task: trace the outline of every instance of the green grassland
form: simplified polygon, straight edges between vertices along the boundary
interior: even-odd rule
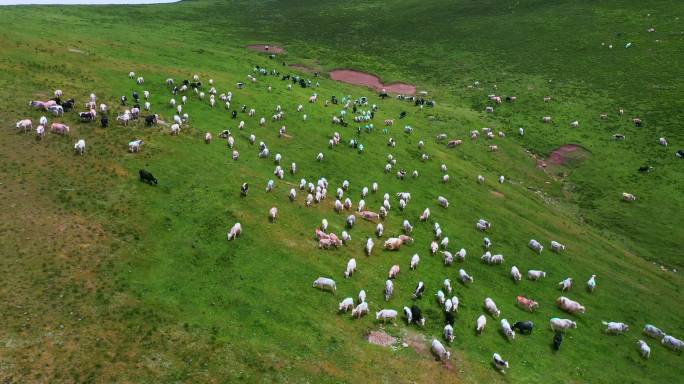
[[[652,359],[642,360],[635,345],[644,323],[654,323],[678,338],[684,336],[681,274],[683,229],[682,162],[673,152],[682,147],[681,17],[684,7],[677,2],[516,1],[432,1],[310,2],[190,1],[166,5],[123,7],[2,7],[0,39],[0,155],[0,301],[0,377],[6,382],[588,382],[677,382],[682,373],[681,356],[650,340]],[[167,122],[173,115],[164,78],[187,79],[195,73],[234,93],[233,108],[244,103],[257,110],[257,116],[231,120],[228,111],[191,97],[186,109],[192,122],[176,137],[163,127],[80,124],[73,112],[62,119],[73,127],[69,138],[50,135],[40,142],[13,129],[16,120],[42,115],[26,106],[28,99],[47,99],[56,87],[77,100],[77,111],[93,91],[117,113],[119,95],[150,90],[153,109]],[[365,199],[370,210],[380,206],[383,193],[412,192],[411,204],[401,213],[395,198],[385,225],[387,235],[398,234],[404,217],[414,224],[415,243],[393,253],[376,249],[371,257],[363,256],[363,247],[375,224],[360,221],[351,232],[352,243],[338,250],[320,251],[312,233],[324,217],[338,234],[347,215],[332,211],[333,191],[347,178],[352,185],[348,193],[356,205],[362,188],[377,180],[381,190]],[[376,73],[386,81],[412,81],[437,100],[437,107],[420,110],[395,99],[380,101],[371,90],[321,79],[319,89],[287,88],[279,77],[263,76],[240,91],[233,86],[259,65],[286,73],[299,73],[281,65],[281,60],[326,69],[349,67]],[[451,364],[443,365],[428,355],[431,336],[441,338],[443,316],[433,294],[448,276],[462,304],[456,322]],[[357,135],[355,123],[346,128],[329,124],[341,106],[322,106],[333,95],[365,96],[379,105],[374,132]],[[508,343],[492,317],[484,334],[476,337],[474,327],[485,297],[492,297],[509,321],[533,320],[536,332]],[[428,320],[424,330],[399,322],[382,326],[374,321],[375,310],[410,306],[412,290],[421,279],[428,287],[420,304]],[[286,176],[271,193],[263,192],[275,166],[272,159],[260,159],[246,138],[253,133],[287,164],[297,162],[299,174]],[[440,223],[453,248],[469,250],[465,263],[447,267],[428,251],[434,221]],[[303,178],[313,182],[321,176],[330,180],[329,198],[316,206],[305,208],[302,194],[291,204],[286,193]],[[563,166],[540,170],[531,154],[543,157],[567,142],[582,145],[589,155]],[[482,234],[473,227],[478,218],[491,220],[494,250],[507,258],[503,267],[480,264]],[[566,295],[588,307],[586,315],[570,316],[556,309],[557,282],[571,275],[578,285]],[[372,314],[358,321],[337,313],[337,302],[366,289]],[[568,334],[560,352],[553,352],[549,317],[571,317],[579,326]],[[380,327],[412,345],[394,350],[368,344],[363,335]],[[233,130],[241,160],[233,161],[223,140],[204,145],[204,132],[217,132]],[[546,280],[514,284],[509,278],[510,266],[548,271]],[[258,116],[270,117],[278,103],[284,107],[289,138],[278,138],[279,122],[257,127]],[[266,42],[284,45],[288,52],[275,60],[243,48],[246,44]],[[381,171],[390,152],[398,159],[397,167],[419,171],[419,178],[402,180]],[[567,252],[534,254],[526,245],[530,238],[567,244]],[[385,304],[381,290],[392,264],[402,265],[393,298]],[[336,130],[345,140],[357,138],[367,149],[361,154],[344,144],[329,150],[326,142]],[[470,141],[469,132],[486,126],[508,133],[505,139]],[[601,320],[627,322],[632,328],[625,336],[604,336]],[[332,276],[338,283],[337,295],[313,290],[310,283],[318,276]],[[493,114],[483,113],[490,93],[518,96],[518,102],[497,105]],[[519,293],[540,301],[540,311],[530,315],[514,306]],[[495,350],[512,362],[507,375],[497,374],[488,363]],[[136,181],[138,168],[148,168],[161,182],[154,188]],[[461,148],[449,149],[434,140],[442,132],[465,140]],[[246,231],[240,239],[226,243],[225,232],[238,220]],[[381,122],[403,111],[409,115],[383,135]],[[346,281],[341,273],[350,257],[357,258],[358,274]],[[466,287],[456,283],[459,267],[475,276],[475,283]],[[141,153],[126,153],[127,143],[135,137],[146,141]],[[592,273],[599,277],[596,293],[586,293],[584,283]],[[72,155],[76,138],[87,140],[86,156]],[[126,77],[130,70],[146,77],[142,88]],[[441,184],[440,163],[448,165],[451,183]],[[416,223],[425,206],[433,211],[430,223]],[[416,272],[407,269],[414,252],[423,259]],[[279,220],[270,224],[266,216],[270,207],[279,207]],[[253,187],[248,197],[239,197],[239,185],[246,181]],[[635,193],[637,202],[621,202],[621,192]],[[302,103],[309,118],[305,123],[294,109]],[[440,194],[452,203],[446,210],[435,203]],[[650,175],[636,172],[645,163],[656,168]],[[305,103],[313,91],[322,97],[317,104]],[[628,136],[624,143],[611,140],[614,132]],[[637,115],[646,122],[640,129],[630,122]],[[385,144],[390,135],[399,142],[393,150]],[[668,137],[670,148],[657,145],[660,136]],[[478,173],[487,177],[484,186],[474,182]],[[402,133],[405,123],[416,129],[412,135]],[[236,129],[240,119],[248,123],[244,132]],[[486,150],[492,142],[500,146],[497,153]],[[314,161],[318,151],[326,154],[323,162]],[[540,123],[549,114],[553,124]],[[502,173],[508,182],[495,182]],[[579,119],[578,130],[568,124]]]

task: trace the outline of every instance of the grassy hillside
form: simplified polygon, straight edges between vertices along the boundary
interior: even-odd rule
[[[2,326],[0,330],[0,377],[10,382],[293,382],[405,381],[669,382],[681,376],[680,357],[651,340],[652,360],[642,361],[634,344],[644,323],[654,323],[677,337],[683,336],[680,275],[651,264],[651,259],[679,269],[682,232],[681,160],[673,155],[682,138],[675,122],[681,118],[678,52],[682,50],[676,2],[655,2],[648,11],[637,5],[579,2],[522,2],[510,7],[488,2],[360,2],[351,4],[324,2],[188,2],[171,5],[124,7],[54,7],[0,8],[0,16],[10,27],[0,32],[0,117],[3,121],[0,194],[7,207],[0,212]],[[176,138],[167,129],[78,123],[73,113],[63,119],[73,127],[69,138],[50,136],[39,142],[10,128],[21,118],[41,116],[26,107],[26,100],[46,98],[58,87],[77,99],[79,111],[91,91],[118,112],[118,96],[149,89],[153,110],[169,121],[173,115],[164,78],[184,79],[194,74],[215,79],[219,92],[234,91],[234,107],[243,104],[257,109],[257,117],[231,119],[228,112],[190,96],[191,124]],[[397,100],[380,101],[371,91],[322,79],[319,89],[288,89],[278,77],[268,76],[242,90],[235,89],[256,64],[293,74],[278,61],[242,48],[254,42],[282,43],[289,49],[283,61],[330,68],[353,67],[380,74],[384,80],[414,81],[437,99],[437,108],[420,110]],[[346,178],[352,183],[348,195],[357,204],[361,188],[377,180],[381,190],[365,200],[376,211],[385,192],[411,191],[414,199],[402,213],[395,198],[385,226],[387,235],[398,234],[404,217],[415,223],[415,243],[393,254],[378,249],[368,258],[361,249],[375,226],[363,221],[350,231],[353,241],[341,250],[319,251],[312,233],[324,217],[338,234],[346,216],[332,211],[333,192]],[[359,321],[336,313],[338,301],[366,289],[372,311],[409,305],[411,292],[420,279],[428,288],[420,304],[429,320],[424,330],[400,322],[382,328],[412,345],[392,350],[367,344],[364,333],[380,328],[371,315]],[[445,366],[431,359],[427,347],[431,336],[440,338],[444,318],[433,294],[448,276],[462,304],[456,320],[452,363]],[[321,103],[332,95],[366,96],[380,107],[370,134],[329,124],[331,116],[342,108]],[[475,321],[489,295],[511,322],[529,318],[537,324],[533,335],[507,342],[492,317],[483,336],[474,335]],[[592,155],[573,167],[542,172],[524,149],[543,155],[565,143],[582,144]],[[266,181],[273,178],[274,160],[259,159],[246,137],[253,133],[301,170],[265,194]],[[467,248],[467,262],[447,267],[428,251],[432,222],[440,222],[454,249]],[[330,180],[330,197],[318,206],[306,208],[301,194],[290,204],[286,192],[302,178],[313,181],[321,176]],[[507,132],[496,153],[487,152],[488,140],[469,141],[455,150],[434,141],[438,132],[465,139],[471,130],[488,127]],[[507,258],[503,267],[480,264],[482,234],[473,228],[478,218],[491,220],[494,250]],[[570,275],[578,285],[566,295],[588,306],[586,315],[566,316],[552,304],[560,294],[555,284]],[[556,316],[578,320],[559,353],[552,352],[548,318]],[[223,139],[206,146],[203,133],[232,130],[242,157],[234,163]],[[545,281],[515,284],[508,278],[511,266],[548,271]],[[289,138],[278,138],[276,122],[258,128],[258,116],[270,117],[278,103],[284,107]],[[567,253],[536,255],[525,246],[530,238],[567,244]],[[392,264],[402,265],[394,299],[384,304],[381,289]],[[329,150],[326,143],[334,131],[361,141],[367,150],[361,155],[344,144]],[[390,152],[400,166],[421,176],[403,181],[381,171]],[[633,329],[625,336],[603,336],[600,320],[628,322]],[[518,102],[497,106],[494,114],[483,113],[490,93],[517,95]],[[331,276],[339,283],[336,296],[310,288],[317,276]],[[488,363],[494,350],[510,360],[512,368],[506,376],[497,375]],[[530,315],[514,306],[518,293],[537,299],[542,307]],[[161,183],[152,188],[137,181],[137,169],[151,170]],[[238,220],[246,230],[241,239],[227,244],[224,233]],[[142,153],[128,154],[125,145],[136,136],[147,141]],[[351,280],[342,277],[348,258],[356,257],[360,270]],[[397,117],[401,110],[409,115],[383,135],[381,120]],[[85,157],[73,156],[72,145],[81,136],[89,146]],[[459,267],[476,277],[468,288],[456,283]],[[590,274],[598,274],[599,287],[593,295],[582,289]],[[143,88],[126,77],[131,69],[147,79]],[[440,163],[448,164],[451,183],[441,185]],[[416,223],[425,206],[434,211],[430,223]],[[246,180],[253,187],[248,198],[239,197],[239,185]],[[631,205],[618,200],[624,190],[640,198]],[[436,205],[437,195],[447,196],[452,204],[446,211]],[[414,252],[423,258],[417,271],[407,270]],[[270,224],[266,212],[277,205],[281,218]],[[632,116],[641,116],[647,124],[639,130],[630,123]],[[656,171],[644,176],[635,170],[648,162]],[[314,105],[305,102],[314,90],[323,99]],[[656,142],[664,134],[674,147],[662,148]],[[628,135],[624,143],[609,139],[616,131]],[[402,133],[404,123],[415,127],[413,136]],[[385,144],[390,135],[399,142],[393,150]],[[307,122],[294,109],[304,103]],[[553,125],[541,124],[544,115],[554,116]],[[479,173],[488,179],[483,186],[474,181]],[[523,139],[515,135],[519,126],[527,128]],[[240,119],[248,123],[244,132],[236,129]],[[505,185],[494,182],[501,173],[507,176]],[[568,127],[572,120],[580,120],[579,130]],[[322,150],[326,161],[314,161]]]

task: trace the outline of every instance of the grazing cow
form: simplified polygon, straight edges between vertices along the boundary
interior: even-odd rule
[[[432,255],[436,254],[437,251],[439,247],[437,242],[436,241],[432,241],[430,247],[431,253]]]
[[[367,314],[369,310],[368,305],[369,304],[364,301],[361,302],[361,303],[352,310],[352,317],[357,319],[362,317],[366,315]]]
[[[63,116],[64,114],[64,110],[63,106],[59,105],[53,105],[49,107],[48,106],[48,110],[54,114],[52,115],[59,116]]]
[[[232,159],[234,160],[238,160],[239,158],[239,152],[236,150],[235,149],[232,153]]]
[[[521,281],[522,277],[520,272],[517,266],[512,266],[511,271],[511,276],[514,281],[517,282]]]
[[[442,344],[441,342],[436,339],[433,339],[431,345],[431,350],[434,355],[436,355],[437,358],[442,361],[447,360],[449,360],[451,355]]]
[[[502,330],[508,339],[511,340],[515,339],[515,333],[511,327],[507,319],[502,319],[500,323],[501,323],[501,326]]]
[[[390,269],[388,275],[389,278],[391,279],[395,279],[398,275],[400,271],[400,266],[398,265],[393,265]]]
[[[670,335],[666,335],[661,339],[661,344],[667,347],[676,351],[679,351],[684,348],[684,341],[681,340],[674,337]]]
[[[684,150],[680,150],[682,149],[676,151],[675,155],[680,158],[684,158]]]
[[[242,228],[240,223],[235,223],[231,228],[227,234],[228,241],[230,241],[240,236],[242,231]]]
[[[481,335],[484,330],[486,326],[487,321],[485,315],[483,314],[478,317],[476,323],[476,331],[478,335]]]
[[[36,127],[36,137],[39,141],[40,140],[44,137],[45,133],[45,129],[44,126],[40,125]]]
[[[636,200],[636,197],[632,194],[624,192],[623,191],[622,196],[623,201],[631,202]]]
[[[646,324],[643,330],[643,333],[653,338],[660,339],[661,339],[666,335],[663,331],[656,327],[650,324]]]
[[[634,123],[636,127],[642,127],[642,120],[639,118],[634,118],[633,120],[633,124]]]
[[[423,298],[422,297],[422,296],[425,290],[425,284],[421,281],[419,281],[415,289],[414,288],[413,299]]]
[[[642,340],[638,340],[637,343],[638,346],[642,357],[648,359],[650,356],[650,352],[651,352],[650,348],[646,342]]]
[[[627,324],[620,322],[610,322],[602,321],[602,324],[606,326],[605,333],[610,334],[621,334],[625,332],[629,331],[629,327]]]
[[[65,135],[69,133],[69,126],[66,125],[61,123],[52,123],[50,127],[50,132],[58,134]]]
[[[524,296],[517,296],[516,301],[517,299],[517,304],[522,308],[530,312],[532,312],[536,310],[539,306],[538,302],[535,301],[531,299],[529,299]]]
[[[474,282],[474,278],[472,276],[468,275],[464,269],[460,269],[459,272],[459,277],[461,281],[463,284],[472,283]]]
[[[461,145],[462,144],[462,140],[450,140],[449,142],[448,140],[447,147],[450,148],[454,148]]]
[[[109,124],[109,120],[108,116],[104,115],[103,115],[100,120],[102,129],[103,128],[107,128]]]
[[[534,281],[536,281],[544,277],[546,277],[546,272],[538,270],[528,270],[527,275],[528,279]]]
[[[547,123],[551,123],[551,119],[552,120],[550,116],[546,116],[542,117],[542,122]]]
[[[335,281],[329,278],[321,277],[319,277],[314,281],[312,286],[321,290],[328,291],[330,291],[334,293],[336,292],[336,285]]]
[[[414,323],[419,325],[421,326],[425,326],[426,319],[423,317],[421,309],[416,305],[414,305],[416,304],[412,305],[410,309],[411,313],[411,317]]]
[[[29,119],[25,119],[18,121],[16,124],[16,129],[20,129],[24,132],[29,132],[32,128],[32,121]],[[43,125],[44,127],[44,124],[40,124]]]
[[[276,219],[278,212],[277,208],[276,207],[272,207],[269,211],[269,218],[271,222],[274,222]]]
[[[145,117],[145,122],[146,126],[150,127],[151,126],[157,124],[158,116],[157,114],[153,114]]]
[[[564,333],[560,331],[556,331],[555,333],[554,331],[553,344],[554,350],[558,351],[563,341],[564,335]]]
[[[140,139],[136,139],[128,143],[129,152],[134,153],[136,153],[140,151],[141,147],[144,143],[144,141]]]
[[[559,308],[571,314],[581,313],[585,313],[586,308],[578,302],[569,299],[566,297],[562,296],[557,298],[556,302]]]
[[[450,279],[446,278],[443,282],[444,289],[446,290],[447,294],[451,294],[453,290]]]
[[[339,303],[339,311],[342,312],[346,312],[353,308],[354,306],[353,298],[349,297],[348,297],[343,300],[343,301]]]
[[[83,155],[85,152],[86,144],[84,139],[80,139],[75,143],[74,148],[75,152],[79,154],[79,155]]]
[[[443,207],[446,208],[448,208],[449,204],[448,200],[445,198],[441,196],[439,196],[438,199],[438,204]]]
[[[491,298],[487,297],[484,302],[484,304],[485,308],[490,315],[496,318],[500,317],[500,311],[497,307],[495,303]]]
[[[205,139],[204,139],[206,144],[210,144],[212,140],[213,136],[210,132],[206,132],[208,133],[205,133]]]
[[[455,339],[454,335],[454,331],[452,325],[450,324],[446,324],[443,331],[444,337],[447,342],[451,343]]]
[[[568,319],[552,318],[550,320],[550,325],[552,330],[555,331],[564,331],[571,328],[577,328],[577,324],[573,321]]]
[[[181,128],[179,124],[172,124],[170,130],[171,135],[178,135],[180,132]]]
[[[573,283],[573,279],[569,277],[558,283],[558,286],[560,286],[562,292],[563,291],[564,292],[568,290],[572,287]]]
[[[151,185],[157,185],[158,181],[150,172],[140,168],[139,173],[139,181],[147,183]]]
[[[456,259],[461,262],[464,262],[467,254],[465,249],[463,248],[461,248],[455,255]]]
[[[434,295],[438,298],[437,299],[441,306],[442,305],[444,304],[446,299],[445,296],[445,295],[442,290],[438,290],[438,292]]]
[[[565,250],[565,245],[555,241],[551,241],[551,250],[557,253],[559,253]]]
[[[579,122],[576,120],[572,122],[571,121],[570,126],[573,128],[578,128],[579,126]]]
[[[533,322],[531,321],[524,321],[520,322],[517,322],[513,324],[512,329],[519,332],[520,334],[527,335],[531,335],[531,334],[533,330]]]
[[[668,146],[668,144],[667,140],[663,137],[659,138],[659,144],[663,146]]]
[[[386,280],[385,288],[384,290],[385,300],[388,301],[392,297],[394,290],[394,286],[392,281],[390,280]]]
[[[365,247],[365,252],[367,256],[371,256],[370,255],[374,246],[374,242],[373,242],[372,238],[368,237]]]
[[[544,247],[538,241],[534,239],[531,239],[528,244],[529,247],[540,255]]]
[[[376,320],[382,320],[384,324],[387,320],[392,320],[394,321],[398,315],[398,313],[396,310],[388,309],[383,309],[378,312],[376,312]]]
[[[361,211],[360,214],[362,218],[367,220],[372,221],[379,219],[379,214],[374,212],[368,211]]]
[[[366,298],[366,294],[365,290],[360,290],[358,296],[359,303],[360,302],[365,302]]]
[[[247,196],[249,190],[249,186],[248,183],[243,183],[240,188],[241,196],[245,197],[246,196]]]

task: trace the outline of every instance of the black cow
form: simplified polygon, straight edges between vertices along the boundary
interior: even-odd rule
[[[174,86],[172,92],[175,96],[179,91],[179,88],[176,86]]]
[[[399,115],[399,119],[404,119],[402,118],[406,117],[407,113],[408,112],[402,111],[401,111]]]
[[[676,151],[675,155],[680,158],[684,158],[684,150],[680,150],[682,149]]]
[[[505,99],[506,102],[512,102],[512,98],[510,96],[506,96]]]
[[[220,138],[228,138],[230,135],[230,131],[228,130],[223,130],[219,135]]]
[[[421,309],[416,305],[415,304],[411,306],[412,321],[415,322],[413,323],[424,325],[424,318],[423,318]]]
[[[101,121],[101,125],[103,128],[107,128],[109,124],[109,120],[107,116],[105,115],[104,114],[101,118],[100,123]]]
[[[290,79],[290,75],[288,74],[283,76],[282,76],[281,80],[286,80]]]
[[[89,122],[94,120],[95,119],[95,115],[93,113],[89,112],[80,112],[79,115],[80,120],[84,122]]]
[[[182,81],[183,85],[189,86],[190,83],[189,80],[186,79]]]
[[[652,171],[653,167],[649,166],[642,166],[637,170],[642,173],[647,173]]]
[[[123,97],[122,95],[120,99],[121,105],[125,106],[127,102],[127,98],[125,95]]]
[[[133,91],[132,94],[133,99],[137,102],[138,102],[139,98],[139,94],[135,91]]]
[[[385,92],[381,92],[380,94],[379,92],[379,97],[384,100],[385,99],[389,97],[389,95]]]
[[[75,100],[73,98],[71,99],[66,100],[68,101],[63,102],[62,106],[64,111],[67,112],[73,109],[73,108],[75,104]]]
[[[520,322],[517,322],[513,324],[512,329],[523,335],[529,335],[532,333],[533,327],[533,322],[529,321],[524,321]]]
[[[157,114],[153,114],[145,117],[145,123],[148,127],[153,125],[157,123],[157,118],[158,118]]]
[[[247,183],[243,183],[241,186],[241,196],[247,196],[249,189],[249,187]]]
[[[446,313],[446,323],[451,325],[453,326],[455,321],[453,312],[449,311],[447,312]]]
[[[559,331],[555,332],[553,340],[553,346],[555,350],[559,350],[561,345],[563,341],[563,332],[557,332]]]
[[[231,118],[234,119],[237,117],[237,111],[233,110],[231,113]]]
[[[151,185],[156,185],[158,184],[158,180],[149,172],[143,169],[139,169],[139,178],[141,182],[143,182],[147,183]]]
[[[244,113],[247,109],[247,106],[246,105],[242,105],[240,111]]]

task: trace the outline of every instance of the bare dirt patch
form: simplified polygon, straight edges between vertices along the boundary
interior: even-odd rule
[[[427,342],[424,335],[412,331],[408,331],[402,340],[417,352],[416,353],[426,356],[432,356],[428,348]]]
[[[557,166],[569,165],[571,163],[583,161],[590,156],[590,152],[580,145],[574,144],[566,144],[552,151],[547,159],[539,159],[538,162],[539,166],[544,167],[548,165]]]
[[[406,94],[416,94],[416,88],[414,85],[403,83],[383,84],[378,76],[350,69],[337,69],[330,72],[331,79],[351,84],[366,86],[378,90],[384,89],[388,92]]]
[[[285,49],[281,47],[276,45],[264,44],[255,44],[251,45],[246,46],[248,49],[256,51],[265,53],[280,54],[285,52]]]
[[[370,343],[378,345],[385,347],[388,347],[393,345],[397,342],[397,338],[390,335],[381,330],[379,331],[370,331],[367,335],[367,339]]]
[[[289,67],[305,72],[309,73],[313,73],[318,71],[317,69],[303,64],[289,64]]]
[[[506,196],[502,193],[497,191],[492,191],[490,192],[494,197],[499,198],[503,198]]]

